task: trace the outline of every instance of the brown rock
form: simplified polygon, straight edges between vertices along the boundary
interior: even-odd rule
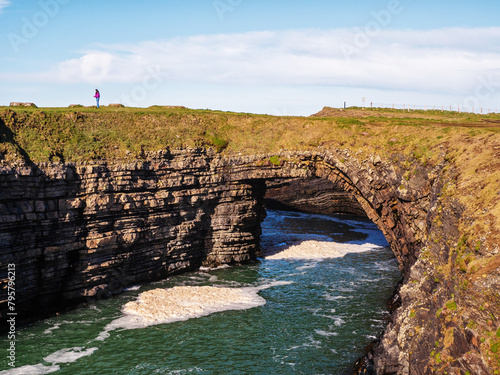
[[[10,105],[12,107],[30,107],[37,108],[37,107],[34,103],[24,102],[11,102]]]

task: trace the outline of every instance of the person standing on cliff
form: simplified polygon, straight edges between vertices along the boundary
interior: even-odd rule
[[[97,89],[96,88],[94,98],[96,98],[97,108],[99,108],[100,94],[99,90]]]

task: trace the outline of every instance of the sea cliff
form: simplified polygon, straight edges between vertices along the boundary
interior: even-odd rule
[[[365,123],[364,141],[329,143],[298,151],[246,152],[240,148],[231,149],[232,129],[221,144],[206,128],[202,134],[209,134],[213,146],[170,148],[152,151],[140,148],[136,157],[126,159],[97,157],[104,150],[96,148],[93,160],[70,160],[63,150],[48,155],[53,162],[36,160],[43,150],[31,150],[19,134],[34,126],[46,115],[26,116],[32,123],[15,120],[10,112],[2,121],[3,160],[0,166],[0,228],[2,292],[0,307],[3,316],[7,312],[6,293],[8,265],[16,265],[16,305],[20,314],[38,314],[84,303],[95,298],[107,298],[133,284],[163,278],[175,273],[196,269],[202,265],[218,265],[253,261],[259,254],[260,223],[264,217],[266,186],[285,181],[328,181],[327,185],[342,193],[351,210],[362,211],[381,229],[399,262],[404,277],[393,302],[393,314],[387,329],[360,364],[360,373],[397,374],[465,373],[490,374],[500,369],[500,317],[499,233],[498,163],[490,161],[500,148],[498,132],[487,129],[474,134],[459,127],[452,137],[446,129],[432,145],[424,135],[416,139],[426,143],[427,151],[403,144],[397,146],[396,137],[388,140],[392,153],[377,152],[377,147],[370,144],[370,135],[380,142],[384,127]],[[407,131],[424,134],[441,125],[428,125]],[[75,132],[87,123],[76,114]],[[345,132],[345,122],[332,120],[330,124]]]

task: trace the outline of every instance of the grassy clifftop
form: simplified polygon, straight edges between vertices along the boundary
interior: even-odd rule
[[[412,153],[421,158],[433,157],[435,146],[442,144],[459,144],[466,140],[479,140],[483,135],[500,133],[500,115],[485,116],[444,112],[423,111],[409,112],[390,110],[366,110],[354,109],[326,111],[330,117],[283,117],[180,108],[152,107],[147,109],[102,107],[98,110],[89,108],[12,109],[0,107],[0,153],[7,161],[23,150],[24,156],[35,162],[59,160],[76,162],[100,159],[126,159],[140,157],[142,151],[154,151],[167,148],[204,146],[215,148],[219,151],[252,153],[261,152],[275,152],[281,149],[301,150],[314,148],[318,146],[333,147],[347,147],[362,153]]]

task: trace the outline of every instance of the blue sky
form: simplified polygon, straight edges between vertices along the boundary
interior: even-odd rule
[[[360,105],[372,102],[376,105],[458,107],[500,109],[500,1],[470,1],[386,0],[382,1],[270,0],[190,0],[174,1],[86,0],[0,0],[0,105],[7,105],[12,101],[27,101],[42,106],[92,105],[94,88],[100,88],[103,104],[120,103],[130,106],[171,105],[281,115],[310,115],[325,106]]]

